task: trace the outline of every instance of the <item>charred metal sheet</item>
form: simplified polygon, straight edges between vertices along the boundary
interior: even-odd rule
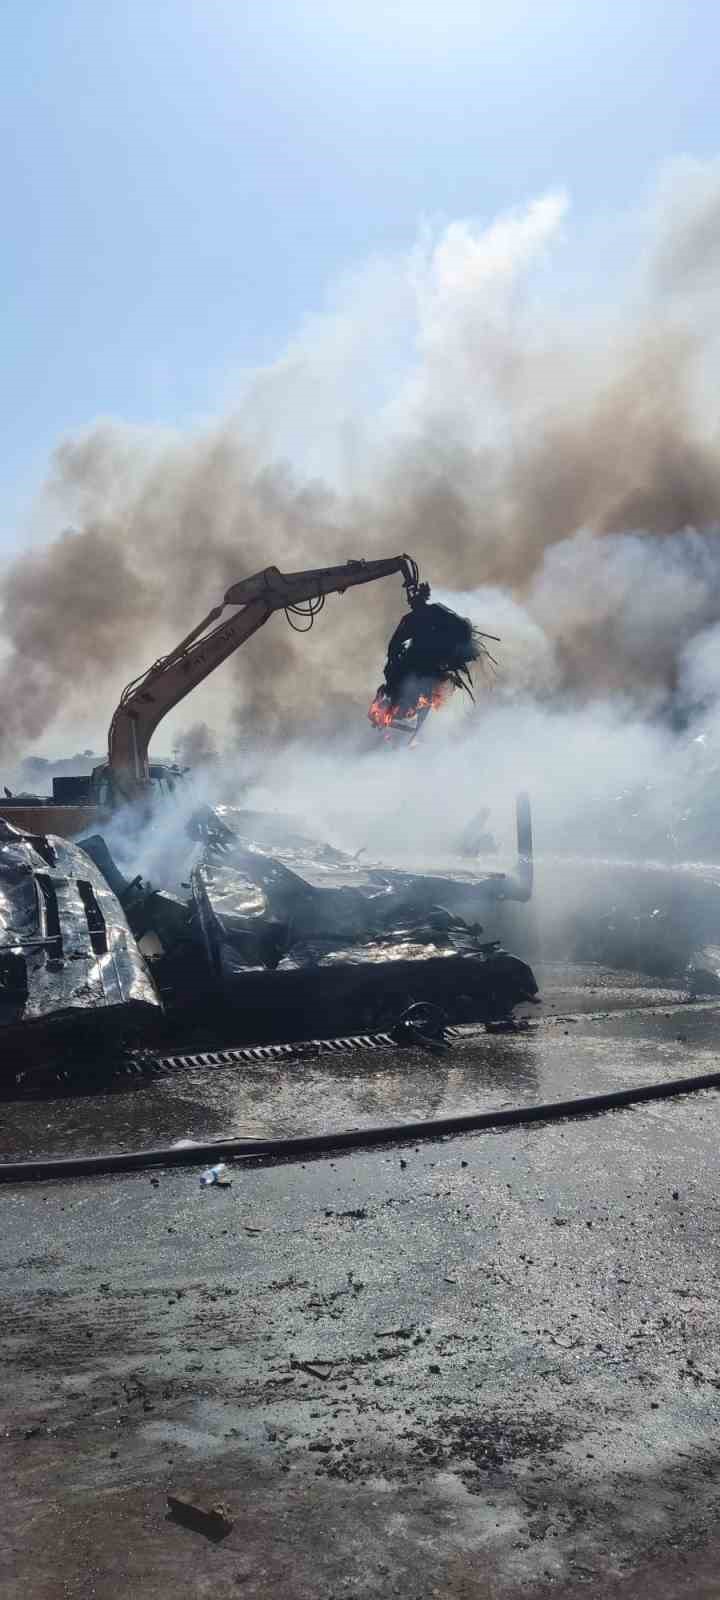
[[[119,902],[134,938],[139,942],[148,934],[154,935],[161,950],[176,949],[184,940],[192,938],[190,907],[186,903],[173,895],[145,884],[139,875],[130,881],[120,872],[102,835],[93,835],[78,841],[79,846],[93,861]]]
[[[154,1015],[160,1007],[154,984],[132,937],[120,905],[100,872],[80,849],[62,838],[20,832],[0,817],[0,1036],[5,1044],[72,1023],[107,1022],[115,1029],[126,1018]]]
[[[509,869],[497,870],[469,866],[468,856],[496,852],[496,842],[472,828],[458,853],[465,858],[460,869],[454,864],[445,871],[425,868],[419,874],[396,863],[372,863],[362,850],[355,856],[303,834],[301,820],[280,814],[243,811],[238,807],[224,806],[208,812],[204,838],[215,846],[224,843],[232,849],[235,842],[252,851],[260,850],[301,875],[304,880],[314,886],[377,888],[384,884],[395,888],[415,882],[424,886],[433,881],[436,899],[441,890],[443,902],[467,917],[481,917],[494,902],[530,901],[533,890],[533,835],[530,799],[523,791],[516,796],[516,860]]]
[[[279,970],[255,968],[229,972],[201,997],[214,1031],[241,1033],[252,1040],[303,1040],[311,1030],[316,1037],[333,1035],[349,1027],[375,1032],[391,1028],[410,1005],[420,999],[441,1008],[450,1022],[485,1022],[507,1017],[517,1005],[537,999],[537,985],[531,969],[521,960],[499,949],[482,956],[428,953],[426,960],[395,959],[376,961],[359,959]],[[197,1015],[201,995],[189,985],[168,997],[190,1021]]]
[[[247,1017],[280,1008],[286,1037],[316,1029],[319,1015],[329,1033],[352,1016],[356,1026],[385,1027],[410,1003],[422,998],[442,1006],[451,1018],[482,1021],[506,1015],[514,1005],[536,998],[537,986],[529,966],[483,938],[481,925],[467,920],[447,905],[455,899],[480,909],[478,880],[464,876],[415,875],[359,865],[355,859],[324,846],[267,852],[240,840],[231,847],[208,849],[191,875],[192,890],[209,962],[226,1002],[244,1008]]]

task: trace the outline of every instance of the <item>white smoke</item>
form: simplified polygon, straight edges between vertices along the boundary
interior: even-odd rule
[[[643,268],[611,315],[601,303],[569,318],[553,285],[553,260],[573,226],[566,196],[551,193],[490,222],[464,219],[424,229],[413,248],[348,275],[274,365],[229,381],[231,415],[188,434],[99,423],[57,447],[42,508],[77,530],[18,560],[4,577],[3,748],[9,754],[47,737],[72,740],[89,672],[94,683],[95,728],[83,705],[82,742],[101,742],[122,684],[189,629],[232,581],[271,562],[292,568],[407,549],[419,559],[437,594],[501,639],[496,689],[431,719],[417,749],[398,758],[382,748],[354,755],[398,610],[399,586],[390,584],[331,603],[309,638],[297,640],[277,617],[193,700],[191,717],[225,728],[225,742],[241,745],[233,782],[264,771],[251,799],[299,812],[341,842],[436,850],[486,798],[505,816],[515,787],[531,786],[547,837],[637,783],[680,802],[687,794],[685,747],[668,728],[669,714],[698,715],[712,741],[720,679],[720,445],[705,404],[718,357],[717,259],[720,252],[720,164],[680,164],[663,175],[644,222]],[[187,716],[185,707],[157,736],[166,750]]]

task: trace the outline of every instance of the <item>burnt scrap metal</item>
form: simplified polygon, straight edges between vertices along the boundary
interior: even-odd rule
[[[496,640],[496,636],[481,633],[471,622],[440,603],[430,601],[429,584],[420,583],[408,592],[410,610],[397,627],[389,643],[383,681],[368,712],[369,720],[378,729],[418,732],[430,710],[440,708],[449,694],[458,687],[474,698],[471,669],[477,662],[493,670],[497,664],[484,642],[487,637]],[[407,722],[417,718],[414,730],[407,729]]]
[[[101,872],[81,849],[63,839],[22,833],[0,818],[0,1036],[7,1049],[20,1050],[31,1038],[34,1045],[69,1027],[109,1030],[114,1035],[129,1024],[140,1025],[158,1013],[160,1004],[154,984],[117,899]]]
[[[208,807],[194,814],[190,831],[202,848],[192,873],[189,917],[174,943],[161,931],[162,952],[152,967],[169,1013],[189,1018],[211,1008],[219,1027],[224,1013],[247,1039],[294,1038],[390,1026],[417,1001],[440,1007],[450,1020],[484,1021],[509,1016],[516,1005],[536,999],[537,985],[530,967],[483,936],[482,921],[499,900],[528,901],[532,891],[532,839],[528,797],[519,796],[517,812],[518,857],[514,871],[417,873],[371,863],[302,834],[290,819],[232,811],[233,827]],[[128,904],[127,887],[118,886],[133,927],[139,927],[137,905]],[[200,940],[205,960],[200,964],[194,940]]]
[[[0,1036],[29,1044],[68,1035],[68,1023],[108,1026],[117,1042],[128,1036],[129,1023],[157,1048],[199,1042],[205,1047],[232,1041],[291,1040],[387,1027],[399,1045],[432,1039],[442,1051],[445,1022],[498,1020],[538,996],[534,974],[526,964],[483,935],[483,915],[497,900],[530,898],[532,866],[531,846],[519,825],[518,840],[527,846],[514,872],[415,873],[361,860],[261,815],[234,813],[235,829],[207,807],[194,815],[189,831],[199,855],[190,877],[190,899],[184,900],[120,872],[101,834],[75,845],[59,838],[25,834],[0,821]]]
[[[299,845],[261,848],[250,839],[237,837],[233,843],[209,844],[191,875],[192,891],[209,965],[226,998],[256,1014],[266,1006],[282,1005],[283,1027],[307,1035],[309,1009],[318,1010],[332,1030],[350,1017],[360,1026],[385,1026],[417,1000],[439,1006],[453,1019],[484,1020],[508,1015],[515,1005],[535,999],[538,989],[530,967],[484,937],[480,917],[490,901],[506,896],[526,899],[526,886],[508,874],[416,874],[363,863],[327,845],[304,841]]]
[[[177,949],[185,940],[194,941],[192,908],[186,903],[170,893],[146,885],[140,874],[129,880],[120,872],[102,835],[93,835],[80,841],[80,846],[91,858],[120,902],[134,937],[143,949],[142,943],[147,937],[151,942],[148,953],[159,954],[160,950]]]

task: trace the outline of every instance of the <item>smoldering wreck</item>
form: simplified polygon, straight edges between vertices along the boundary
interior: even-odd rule
[[[187,824],[196,855],[183,897],[120,872],[101,830],[121,807],[132,810],[137,828],[181,781],[179,772],[150,765],[149,740],[164,714],[280,609],[311,624],[328,595],[399,572],[411,607],[391,640],[383,681],[370,707],[370,721],[385,738],[416,739],[426,717],[456,686],[471,690],[470,664],[489,654],[482,635],[444,606],[431,605],[414,560],[404,555],[289,575],[272,568],[243,581],[172,651],[126,688],[110,724],[108,764],[77,783],[69,806],[66,782],[53,805],[12,799],[0,809],[0,1026],[7,1073],[17,1075],[39,1061],[93,1060],[103,1040],[103,1057],[174,1048],[183,1039],[213,1043],[300,1039],[393,1028],[401,1041],[440,1033],[452,1021],[500,1022],[538,994],[531,967],[485,933],[485,922],[501,901],[528,901],[532,892],[532,837],[528,799],[517,798],[517,860],[505,871],[469,864],[474,849],[469,835],[458,842],[457,865],[436,873],[352,856],[284,818],[234,810],[229,818],[207,807],[194,811]]]
[[[207,1041],[292,1039],[391,1027],[419,1002],[436,1008],[447,1021],[493,1021],[509,1017],[517,1004],[535,999],[537,986],[530,967],[484,936],[482,919],[492,901],[528,898],[531,886],[531,857],[519,857],[514,873],[414,874],[380,864],[363,864],[329,845],[279,832],[271,843],[265,818],[261,844],[249,833],[236,833],[213,815],[201,818],[205,839],[187,900],[121,877],[101,835],[76,844],[52,836],[24,834],[0,819],[0,905],[3,913],[0,958],[0,1021],[8,1071],[14,1072],[51,1047],[93,1050],[100,1036],[127,1050],[144,1043],[170,1046],[188,1032]]]

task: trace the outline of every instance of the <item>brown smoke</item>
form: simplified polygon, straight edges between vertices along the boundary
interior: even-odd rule
[[[2,635],[8,648],[0,685],[4,710],[0,751],[8,752],[42,735],[59,713],[90,703],[106,726],[126,677],[134,676],[197,621],[231,583],[271,563],[293,570],[354,557],[411,552],[432,584],[463,592],[494,584],[510,591],[540,623],[559,663],[556,689],[581,699],[617,690],[647,705],[675,689],[683,650],[700,629],[720,620],[720,444],[698,421],[698,375],[707,353],[713,302],[697,290],[708,256],[719,254],[720,176],[715,172],[675,225],[664,216],[644,304],[624,329],[605,335],[591,324],[525,349],[517,330],[504,330],[505,352],[493,345],[490,383],[502,428],[479,444],[428,409],[361,497],[347,497],[319,483],[301,483],[284,464],[267,464],[233,420],[184,439],[158,440],[112,424],[101,424],[56,451],[48,494],[74,528],[40,551],[17,559],[2,581]],[[388,631],[398,618],[402,595],[398,580],[330,602],[309,638],[299,638],[276,616],[225,670],[237,683],[237,723],[266,733],[291,729],[323,708],[361,718],[379,679]],[[663,576],[665,598],[656,631],[647,623],[648,588]],[[639,535],[654,555],[644,567],[630,543],[627,561],[614,536]],[[585,533],[568,567],[561,551],[580,531]],[[473,362],[484,361],[475,336],[469,343]],[[687,293],[698,293],[694,317],[687,313]],[[502,661],[511,682],[512,659]]]

